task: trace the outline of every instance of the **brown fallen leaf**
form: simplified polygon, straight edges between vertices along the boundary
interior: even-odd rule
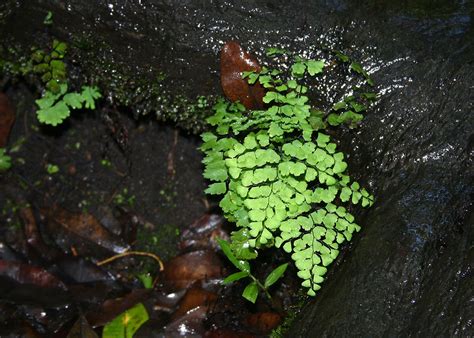
[[[186,288],[198,280],[215,279],[222,277],[222,263],[221,261],[215,252],[208,250],[199,250],[180,255],[172,259],[166,264],[163,273],[163,281],[166,286],[171,289],[174,290]]]
[[[190,310],[199,306],[209,306],[217,300],[217,294],[213,292],[205,290],[199,285],[194,285],[189,289],[188,289],[185,295],[181,300],[179,304],[178,308],[173,314],[172,319],[176,319],[184,315]]]
[[[97,311],[88,313],[86,317],[91,326],[94,327],[102,326],[112,320],[119,315],[135,305],[148,299],[151,293],[151,289],[135,289],[125,296],[121,298],[113,299],[109,299],[104,302],[101,307]]]
[[[247,317],[245,321],[247,325],[261,334],[265,335],[269,333],[280,324],[282,318],[280,314],[273,312],[260,312],[251,314]]]
[[[7,96],[3,93],[0,93],[0,149],[6,146],[10,133],[11,129],[16,118],[14,108]]]
[[[194,308],[179,318],[166,325],[164,332],[166,337],[201,337],[205,330],[204,325],[204,321],[207,315],[208,308],[204,306],[200,306],[195,308]]]
[[[45,270],[41,268],[17,262],[10,261],[0,260],[0,277],[7,277],[21,284],[29,284],[37,286],[43,288],[57,288],[65,290],[67,289],[64,283],[55,276]]]
[[[208,338],[256,338],[256,336],[252,334],[248,333],[234,331],[227,329],[213,329],[211,330],[206,332],[203,336],[203,337]]]
[[[31,207],[24,207],[19,210],[19,216],[22,221],[23,225],[24,233],[27,244],[27,249],[29,257],[38,255],[48,260],[52,260],[53,258],[57,257],[59,253],[56,249],[46,245],[43,240],[40,234],[33,210]],[[35,252],[31,252],[31,247],[37,251]]]
[[[71,329],[67,336],[67,338],[98,338],[98,336],[89,324],[84,316],[81,315],[77,321],[75,323]]]
[[[180,237],[180,241],[179,246],[181,251],[191,251],[201,249],[211,249],[216,250],[220,247],[216,240],[218,238],[226,240],[229,240],[229,236],[226,231],[222,229],[223,219],[221,216],[213,214],[206,214],[200,218],[183,231]]]
[[[263,107],[263,98],[265,91],[258,81],[252,85],[248,84],[247,79],[242,79],[242,72],[247,71],[251,71],[260,72],[261,68],[256,59],[251,55],[243,50],[239,43],[232,41],[228,41],[223,47],[220,54],[221,84],[225,95],[232,101],[239,101],[248,109],[259,109]]]
[[[93,215],[86,213],[75,214],[58,207],[54,207],[44,213],[47,220],[47,227],[49,234],[55,241],[65,252],[69,252],[73,246],[78,254],[85,256],[93,256],[93,257],[109,255],[110,252],[117,253],[122,253],[128,250],[129,246],[124,243],[121,238],[111,233],[104,227],[100,223]]]

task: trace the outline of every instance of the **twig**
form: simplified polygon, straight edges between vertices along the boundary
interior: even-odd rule
[[[161,259],[156,255],[152,253],[147,252],[135,251],[128,251],[108,258],[104,260],[98,262],[97,265],[100,266],[107,264],[117,259],[128,256],[132,255],[145,256],[150,257],[157,261],[160,267],[160,271],[164,271],[164,265]]]

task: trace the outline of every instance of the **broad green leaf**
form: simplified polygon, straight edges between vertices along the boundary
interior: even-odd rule
[[[282,277],[288,266],[288,263],[284,263],[276,268],[269,274],[265,280],[264,285],[265,290],[275,283]]]
[[[39,108],[41,109],[45,109],[49,108],[54,105],[54,104],[58,99],[61,95],[62,94],[53,94],[52,92],[48,91],[46,91],[43,97],[35,101]]]
[[[70,111],[68,107],[63,100],[59,102],[48,108],[38,110],[37,113],[38,120],[42,123],[48,124],[54,126],[62,123],[64,119],[70,115]]]
[[[243,271],[239,271],[228,276],[224,279],[222,283],[224,284],[228,284],[241,279],[249,276],[249,274],[247,272]]]
[[[256,282],[251,282],[251,283],[247,285],[242,294],[243,297],[252,303],[256,303],[255,302],[258,296],[258,287]]]
[[[149,318],[148,314],[145,308],[142,303],[138,303],[133,307],[129,309],[104,326],[102,338],[132,338],[134,334]]]
[[[219,239],[217,239],[217,241],[221,248],[223,252],[229,260],[236,268],[240,269],[240,264],[239,262],[232,252],[230,245],[227,241]]]
[[[307,69],[309,74],[312,76],[317,75],[315,74],[321,73],[324,67],[324,62],[320,60],[316,61],[314,60],[310,60],[306,62]]]

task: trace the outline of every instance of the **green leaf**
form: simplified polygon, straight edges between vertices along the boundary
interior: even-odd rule
[[[217,239],[217,241],[226,257],[227,257],[232,264],[238,269],[247,273],[248,274],[250,274],[250,268],[249,263],[245,261],[239,260],[235,257],[232,251],[230,244],[226,241],[221,239]]]
[[[233,282],[249,276],[249,275],[247,272],[243,271],[239,271],[228,276],[224,279],[222,283],[225,284],[229,284]]]
[[[266,93],[262,100],[263,100],[264,103],[270,103],[272,101],[277,99],[278,95],[276,92],[274,92],[270,91]]]
[[[94,109],[96,108],[95,103],[96,100],[102,96],[97,87],[83,86],[81,95],[85,104],[85,108],[90,109]]]
[[[253,247],[252,248],[249,244],[251,237],[246,228],[240,229],[242,230],[232,232],[231,239],[231,244],[230,244],[232,251],[235,255],[238,260],[249,260],[257,258],[257,254]],[[242,222],[242,216],[238,221]],[[248,222],[243,222],[244,224],[247,223],[248,225]]]
[[[224,194],[227,190],[226,183],[222,182],[218,183],[214,183],[210,185],[209,186],[205,191],[205,193],[213,195],[220,194]]]
[[[292,89],[295,89],[297,87],[298,83],[294,80],[290,80],[287,82],[287,86]]]
[[[272,47],[266,49],[266,55],[270,57],[271,56],[273,56],[285,54],[287,53],[287,51],[283,49]]]
[[[102,334],[102,338],[132,338],[134,334],[149,318],[148,314],[145,308],[142,303],[139,303],[134,306],[123,313],[110,322],[105,325]]]
[[[50,11],[48,11],[46,16],[45,17],[43,21],[43,24],[48,25],[52,25],[53,21],[53,13]]]
[[[8,170],[11,166],[11,157],[7,155],[6,156],[6,151],[4,148],[0,148],[0,171],[4,171]]]
[[[306,69],[306,66],[304,62],[296,62],[296,63],[292,65],[291,69],[292,73],[292,75],[296,76],[300,76],[303,75]]]
[[[51,175],[55,174],[59,172],[59,167],[57,165],[51,164],[47,164],[46,169],[47,173]]]
[[[320,147],[324,148],[327,142],[328,143],[330,141],[330,137],[327,135],[320,132],[318,132],[318,136],[316,141],[319,147]]]
[[[347,108],[347,105],[345,101],[340,101],[342,102],[339,102],[333,105],[332,109],[335,110],[339,110]]]
[[[256,303],[255,302],[258,296],[258,287],[256,282],[251,282],[251,283],[247,285],[242,294],[243,297],[252,303]]]
[[[70,115],[70,111],[68,107],[64,101],[60,101],[52,106],[48,108],[38,110],[37,113],[38,120],[42,123],[47,124],[54,126],[62,123],[64,119]]]
[[[215,168],[213,168],[209,166],[207,166],[204,172],[204,177],[210,180],[217,181],[225,181],[228,177],[227,171],[225,167]]]
[[[50,63],[51,70],[52,74],[52,79],[62,81],[66,79],[66,67],[64,62],[60,60],[52,60]]]
[[[338,59],[344,63],[347,62],[351,61],[350,60],[349,56],[348,56],[340,51],[336,51],[336,55]]]
[[[72,93],[66,93],[68,94],[64,95],[63,100],[67,105],[75,109],[83,108],[82,107],[83,98],[81,94],[74,92]]]
[[[309,74],[312,76],[322,72],[324,67],[324,62],[320,60],[316,61],[314,60],[310,60],[306,62],[307,69]]]
[[[59,40],[54,40],[53,43],[53,49],[62,56],[64,56],[66,52],[67,48],[67,44],[65,42],[57,41]]]
[[[364,71],[361,64],[356,62],[352,62],[350,66],[351,68],[351,69],[360,74],[363,74],[364,72]]]
[[[153,287],[153,278],[150,274],[146,273],[142,273],[137,275],[138,278],[142,283],[145,289],[152,289]]]
[[[347,163],[342,161],[337,161],[339,162],[336,162],[333,168],[333,172],[336,174],[341,173],[345,171],[347,167]]]
[[[264,288],[266,289],[272,285],[276,282],[282,277],[288,266],[288,263],[284,263],[273,270],[267,277],[264,283]]]

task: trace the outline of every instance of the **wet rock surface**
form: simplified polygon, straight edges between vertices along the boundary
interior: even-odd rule
[[[54,10],[57,29],[64,36],[81,34],[85,36],[92,31],[114,48],[100,50],[99,55],[115,59],[115,64],[128,64],[143,70],[156,63],[162,69],[169,71],[167,86],[174,88],[182,87],[187,95],[218,93],[218,53],[224,41],[239,40],[246,49],[260,56],[265,48],[274,45],[308,53],[324,45],[344,50],[361,61],[374,79],[381,97],[375,110],[368,115],[358,131],[345,135],[342,146],[350,155],[351,172],[370,185],[376,197],[376,205],[358,219],[363,229],[330,273],[320,292],[304,309],[288,335],[292,337],[321,336],[422,336],[472,335],[474,318],[472,264],[473,258],[472,173],[474,60],[472,20],[473,3],[458,1],[441,1],[436,3],[421,1],[399,4],[389,1],[311,1],[296,5],[283,1],[245,1],[205,3],[199,2],[155,1],[140,5],[127,1],[103,1],[91,6],[77,0],[58,3],[51,1],[27,1],[9,2],[0,18],[4,22],[15,20],[22,30],[3,26],[2,33],[15,31],[15,36],[27,41],[43,19],[45,10]],[[86,59],[87,53],[78,53],[78,61]],[[22,16],[33,26],[24,28]],[[109,75],[101,71],[106,82]]]

